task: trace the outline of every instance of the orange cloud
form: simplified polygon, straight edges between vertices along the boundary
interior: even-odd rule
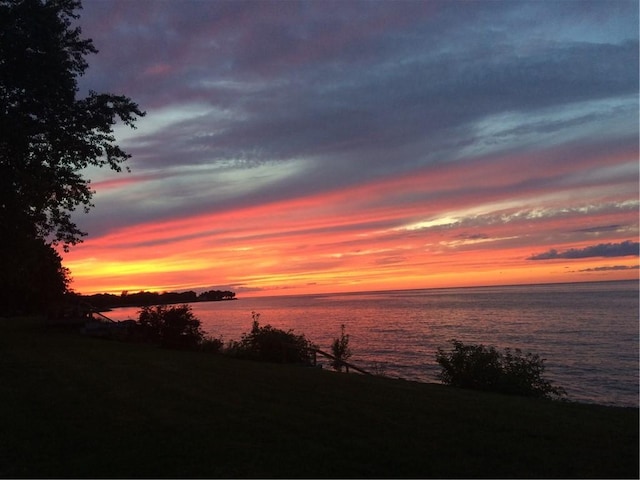
[[[453,165],[334,191],[266,204],[124,227],[97,238],[90,238],[65,255],[65,264],[73,271],[75,289],[84,293],[129,290],[188,290],[224,284],[262,290],[266,293],[356,290],[574,281],[608,278],[635,278],[633,269],[596,269],[602,262],[592,259],[572,263],[569,272],[561,262],[544,263],[526,260],[536,251],[552,248],[580,248],[609,239],[623,241],[637,232],[637,202],[629,201],[589,205],[577,194],[574,201],[559,205],[556,198],[574,194],[572,188],[545,196],[544,189],[538,189],[535,204],[528,189],[507,198],[491,192],[473,198],[474,188],[463,189],[482,171],[481,166]],[[484,187],[517,182],[523,174],[516,168],[498,168],[512,164],[514,159],[496,159],[489,166],[501,172],[482,182]],[[615,225],[620,228],[604,228],[600,234],[594,225]],[[624,259],[622,265],[633,267],[638,259]],[[463,192],[456,198],[447,197],[450,190]],[[438,200],[442,194],[448,201]]]

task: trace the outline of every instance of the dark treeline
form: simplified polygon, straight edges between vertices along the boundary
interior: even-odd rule
[[[103,310],[118,307],[127,307],[134,306],[139,307],[155,305],[162,305],[180,303],[191,303],[207,301],[235,300],[235,293],[231,291],[215,290],[211,290],[198,294],[194,291],[180,292],[166,292],[162,293],[141,291],[137,293],[129,293],[125,291],[121,295],[105,294],[84,295],[79,298],[88,303],[93,307],[99,310]]]

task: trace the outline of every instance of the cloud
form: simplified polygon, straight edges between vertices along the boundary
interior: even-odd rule
[[[92,86],[110,80],[104,88],[128,94],[149,111],[129,148],[135,168],[163,168],[168,166],[219,163],[249,166],[270,162],[311,161],[307,175],[316,189],[351,184],[388,173],[407,171],[432,163],[455,160],[466,152],[511,147],[518,137],[540,144],[542,132],[548,137],[583,124],[625,124],[633,137],[637,130],[625,109],[631,104],[635,116],[637,103],[625,97],[637,95],[637,36],[626,23],[616,26],[616,38],[607,42],[559,41],[558,32],[575,32],[576,27],[562,28],[566,8],[504,2],[468,4],[463,11],[449,2],[321,2],[305,4],[292,2],[220,2],[181,2],[178,6],[163,2],[113,2],[107,7],[100,2],[87,2],[82,13],[83,26],[101,49],[83,83]],[[583,15],[580,26],[617,20],[617,14],[594,4]],[[159,71],[163,74],[141,79],[140,72]],[[621,98],[616,109],[601,99]],[[478,22],[487,22],[495,28],[477,28]],[[556,25],[547,32],[540,26],[546,23]],[[549,41],[531,41],[551,34]]]
[[[80,249],[87,257],[158,261],[190,254],[194,265],[166,284],[209,285],[193,272],[206,267],[217,274],[216,283],[250,289],[294,282],[320,285],[359,278],[374,279],[374,270],[390,275],[416,267],[412,281],[420,282],[433,256],[467,278],[479,260],[469,260],[475,251],[490,259],[513,258],[531,270],[549,267],[524,260],[533,251],[538,259],[593,254],[599,246],[559,253],[553,245],[580,245],[586,236],[608,243],[634,237],[638,230],[638,2],[581,1],[579,9],[572,2],[467,2],[405,0],[401,2],[339,1],[233,1],[86,0],[79,21],[85,36],[93,39],[100,53],[88,59],[91,67],[79,81],[80,94],[90,89],[128,95],[148,113],[135,131],[115,128],[122,147],[132,155],[129,176],[89,175],[97,192],[91,215],[74,215],[74,221],[90,235]]]
[[[565,259],[575,259],[595,257],[610,257],[635,256],[639,256],[639,243],[628,240],[620,243],[604,243],[580,249],[570,249],[559,253],[555,248],[543,253],[533,255],[527,258],[529,260],[542,260]]]
[[[473,13],[461,15],[458,8],[446,3],[404,2],[400,4],[366,3],[366,15],[361,2],[318,3],[305,6],[291,2],[236,3],[222,2],[185,2],[190,8],[166,6],[165,2],[144,2],[144,8],[122,4],[111,13],[96,1],[85,6],[84,16],[92,12],[87,30],[103,31],[101,43],[136,47],[97,58],[96,72],[88,72],[86,83],[112,80],[114,89],[130,95],[150,112],[139,126],[145,145],[129,149],[140,166],[211,162],[245,159],[251,162],[287,161],[298,158],[313,158],[330,163],[339,174],[322,179],[329,182],[375,172],[411,168],[458,154],[454,144],[487,144],[487,139],[479,138],[474,126],[487,120],[498,126],[495,116],[512,115],[507,127],[491,140],[553,133],[583,123],[625,113],[596,103],[602,99],[637,95],[637,43],[630,39],[613,43],[567,42],[531,42],[519,49],[513,33],[504,33],[503,21],[516,22],[512,29],[523,28],[519,45],[533,27],[520,16],[522,5],[506,3],[491,9],[490,4],[466,5]],[[176,121],[159,130],[152,119],[170,108],[176,110]],[[185,122],[184,113],[195,104],[210,109],[210,113]],[[573,105],[595,102],[592,108],[568,115]],[[528,6],[529,15],[547,16],[548,4],[541,9]],[[142,80],[138,72],[157,71],[160,64],[163,74]],[[498,28],[477,29],[477,16]],[[104,16],[119,26],[105,31]],[[610,14],[595,7],[594,14],[606,19]],[[128,85],[117,85],[119,77],[129,78]]]
[[[574,230],[574,232],[595,233],[607,232],[616,231],[624,227],[616,224],[617,225],[608,225],[591,227],[579,229]]]
[[[489,235],[488,235],[484,233],[473,234],[465,233],[461,233],[455,236],[458,238],[469,240],[482,240],[489,239]]]
[[[406,257],[397,255],[399,256],[389,256],[380,258],[375,260],[375,264],[378,265],[387,265],[400,264],[406,261]]]
[[[640,265],[631,266],[621,265],[617,265],[613,266],[606,266],[590,268],[578,270],[578,272],[598,272],[615,271],[619,271],[639,269]]]

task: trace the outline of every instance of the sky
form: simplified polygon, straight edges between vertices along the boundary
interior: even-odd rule
[[[86,172],[95,194],[91,212],[74,214],[74,221],[89,234],[82,243],[61,255],[73,278],[72,288],[80,293],[230,289],[240,296],[638,279],[639,197],[638,1],[298,1],[84,0],[79,21],[84,37],[92,38],[100,53],[89,58],[90,69],[79,81],[79,97],[92,90],[130,96],[146,113],[134,131],[118,124],[115,129],[119,145],[132,155],[127,173],[95,168]]]

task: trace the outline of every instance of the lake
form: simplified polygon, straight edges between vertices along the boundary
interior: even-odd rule
[[[353,355],[350,360],[355,365],[388,376],[423,382],[436,382],[440,370],[435,360],[437,347],[448,348],[450,340],[521,349],[539,355],[546,360],[544,377],[565,389],[569,400],[623,406],[638,406],[639,370],[639,281],[605,282],[393,291],[243,298],[232,301],[195,303],[191,305],[206,332],[225,341],[237,340],[252,327],[252,312],[260,313],[260,324],[301,333],[323,350],[329,351],[333,339],[339,336],[341,324],[345,325]],[[107,313],[114,321],[137,317],[138,308],[119,308]]]

